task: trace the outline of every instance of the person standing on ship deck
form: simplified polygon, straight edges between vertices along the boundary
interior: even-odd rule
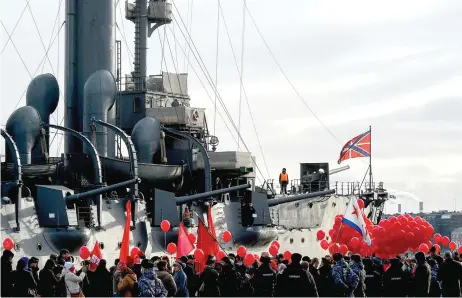
[[[280,195],[281,194],[286,194],[287,196],[287,187],[289,179],[288,178],[288,174],[286,172],[286,168],[283,168],[282,171],[279,176],[279,181],[281,189]]]

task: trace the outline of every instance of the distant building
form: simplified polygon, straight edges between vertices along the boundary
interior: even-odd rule
[[[458,247],[462,246],[462,227],[460,227],[452,231],[451,236],[451,240],[455,242],[456,243]]]

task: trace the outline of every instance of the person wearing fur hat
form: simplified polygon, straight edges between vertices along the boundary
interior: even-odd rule
[[[168,292],[165,288],[162,282],[157,276],[154,270],[154,263],[147,259],[143,259],[141,263],[141,272],[142,274],[140,278],[138,283],[141,297],[167,297]]]
[[[156,272],[158,277],[162,282],[165,288],[167,289],[169,298],[170,297],[175,295],[177,291],[177,288],[174,280],[172,276],[167,270],[167,265],[166,261],[162,260],[157,263],[157,265],[158,271]]]

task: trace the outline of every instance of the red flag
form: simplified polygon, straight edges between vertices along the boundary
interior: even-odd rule
[[[129,255],[130,230],[131,218],[131,202],[132,201],[128,200],[126,206],[126,221],[122,240],[119,257],[120,263],[127,264],[127,258]]]
[[[102,259],[102,255],[98,241],[96,241],[94,245],[94,247],[91,254],[90,265],[90,270],[92,271],[96,270],[100,260]]]
[[[338,162],[338,164],[347,159],[363,157],[370,157],[371,151],[371,130],[355,137],[346,143],[342,148]]]
[[[211,206],[209,203],[208,207],[207,218],[208,224],[208,228],[211,234],[214,238],[215,239],[217,239],[212,216],[211,210]],[[214,241],[214,245],[213,250],[217,252],[221,249],[220,248],[219,245],[217,241]]]
[[[193,249],[194,251],[194,245],[189,238],[186,229],[183,224],[184,223],[180,223],[179,230],[177,245],[177,251],[176,255],[178,259],[183,256],[187,256]]]
[[[216,238],[211,234],[209,230],[205,225],[203,221],[199,217],[198,236],[197,245],[196,249],[200,249],[204,252],[204,256],[202,260],[196,260],[198,266],[197,271],[202,272],[205,267],[206,261],[209,255],[215,255],[219,252],[219,247]]]

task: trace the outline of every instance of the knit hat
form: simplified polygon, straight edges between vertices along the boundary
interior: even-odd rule
[[[146,269],[150,269],[154,267],[154,265],[150,260],[144,259],[143,261],[142,259],[141,266],[141,267]]]

